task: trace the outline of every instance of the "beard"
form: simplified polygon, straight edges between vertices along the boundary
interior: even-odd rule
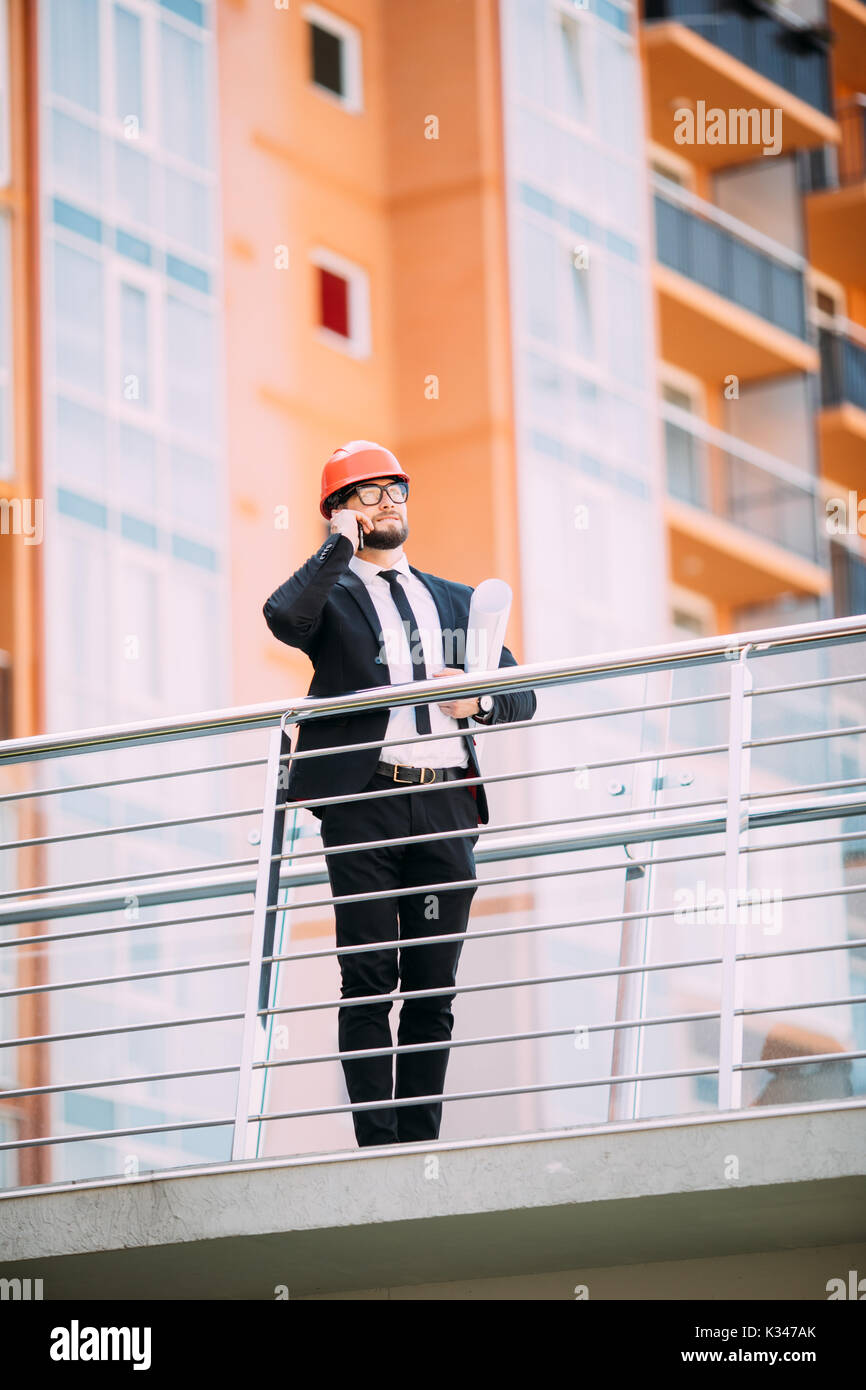
[[[409,532],[408,525],[401,522],[397,517],[394,522],[388,521],[379,529],[375,529],[364,535],[364,546],[379,550],[385,550],[399,547],[407,539]]]

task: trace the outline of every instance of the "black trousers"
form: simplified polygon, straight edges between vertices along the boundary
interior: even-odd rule
[[[474,879],[478,819],[474,793],[459,780],[431,786],[425,790],[323,807],[321,832],[333,896],[387,891],[387,896],[360,902],[335,904],[337,947],[465,932],[475,887],[427,891],[424,885]],[[344,1054],[364,1049],[393,1046],[389,1019],[392,991],[443,989],[443,994],[401,1001],[397,1045],[450,1041],[453,1025],[451,1006],[462,942],[444,943],[340,955],[342,1000],[374,995],[383,997],[370,1003],[340,1006],[338,1018],[339,1051]],[[450,1050],[445,1048],[353,1060],[344,1055],[342,1062],[349,1097],[353,1103],[442,1094]],[[442,1102],[430,1102],[416,1106],[391,1106],[352,1112],[358,1146],[437,1139],[441,1122]],[[391,846],[329,855],[326,850],[342,844],[426,834],[436,836],[425,844]],[[376,773],[365,791],[378,791],[396,785],[389,776]],[[443,839],[448,832],[473,828],[475,834]]]

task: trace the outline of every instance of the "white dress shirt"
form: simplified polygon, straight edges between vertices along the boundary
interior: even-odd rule
[[[391,708],[385,739],[400,738],[404,741],[382,749],[380,760],[410,766],[441,767],[466,766],[469,762],[469,751],[456,719],[444,714],[435,703],[428,705],[432,734],[451,732],[456,736],[435,741],[418,741],[414,706],[409,704]],[[411,652],[402,620],[393,599],[389,583],[378,574],[383,567],[362,559],[356,554],[349,560],[349,566],[365,584],[381,625],[384,644],[383,656],[388,665],[391,684],[411,683],[413,679]],[[411,571],[405,553],[391,568],[398,573],[419,630],[427,672],[430,677],[445,666],[443,641],[439,615],[432,592]]]

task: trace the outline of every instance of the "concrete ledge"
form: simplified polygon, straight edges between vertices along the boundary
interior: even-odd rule
[[[43,1278],[45,1299],[184,1298],[273,1299],[275,1286],[287,1285],[291,1297],[400,1286],[840,1245],[866,1238],[866,1108],[840,1106],[809,1112],[639,1126],[630,1129],[452,1147],[389,1149],[336,1162],[307,1161],[149,1178],[10,1196],[0,1203],[0,1277]]]

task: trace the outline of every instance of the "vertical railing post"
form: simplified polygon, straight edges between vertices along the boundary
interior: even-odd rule
[[[650,910],[652,899],[652,860],[655,854],[656,841],[632,847],[635,857],[649,861],[647,865],[629,864],[626,869],[620,942],[619,966],[628,967],[646,963],[649,947],[650,919],[632,915]],[[644,712],[641,751],[658,751],[658,759],[636,764],[633,776],[633,804],[655,806],[663,784],[663,759],[669,738],[670,713],[670,708]],[[611,1048],[611,1077],[637,1074],[641,1067],[644,1029],[636,1028],[615,1028]],[[637,969],[618,976],[615,1015],[615,1022],[643,1018],[646,1006],[646,975]],[[637,1118],[638,1100],[638,1082],[633,1081],[610,1085],[608,1117],[611,1121]],[[645,688],[645,704],[661,704],[671,700],[673,674],[669,671],[648,675]]]
[[[718,1109],[725,1110],[740,1109],[742,1097],[742,1072],[737,1069],[743,1058],[743,1021],[741,1012],[743,993],[743,975],[737,961],[745,940],[740,911],[748,885],[747,856],[742,853],[747,839],[748,811],[744,798],[749,786],[750,768],[750,750],[746,745],[751,737],[752,711],[752,678],[746,662],[752,645],[746,642],[732,665],[729,700],[728,775],[724,853],[724,898],[721,989],[720,994],[720,1039],[718,1089]]]
[[[247,1158],[252,1072],[258,1038],[259,1009],[267,1005],[270,968],[262,965],[262,956],[269,954],[274,937],[281,865],[279,857],[283,844],[285,813],[283,758],[290,750],[290,743],[282,723],[271,732],[265,781],[245,1006],[232,1153],[232,1160]]]

